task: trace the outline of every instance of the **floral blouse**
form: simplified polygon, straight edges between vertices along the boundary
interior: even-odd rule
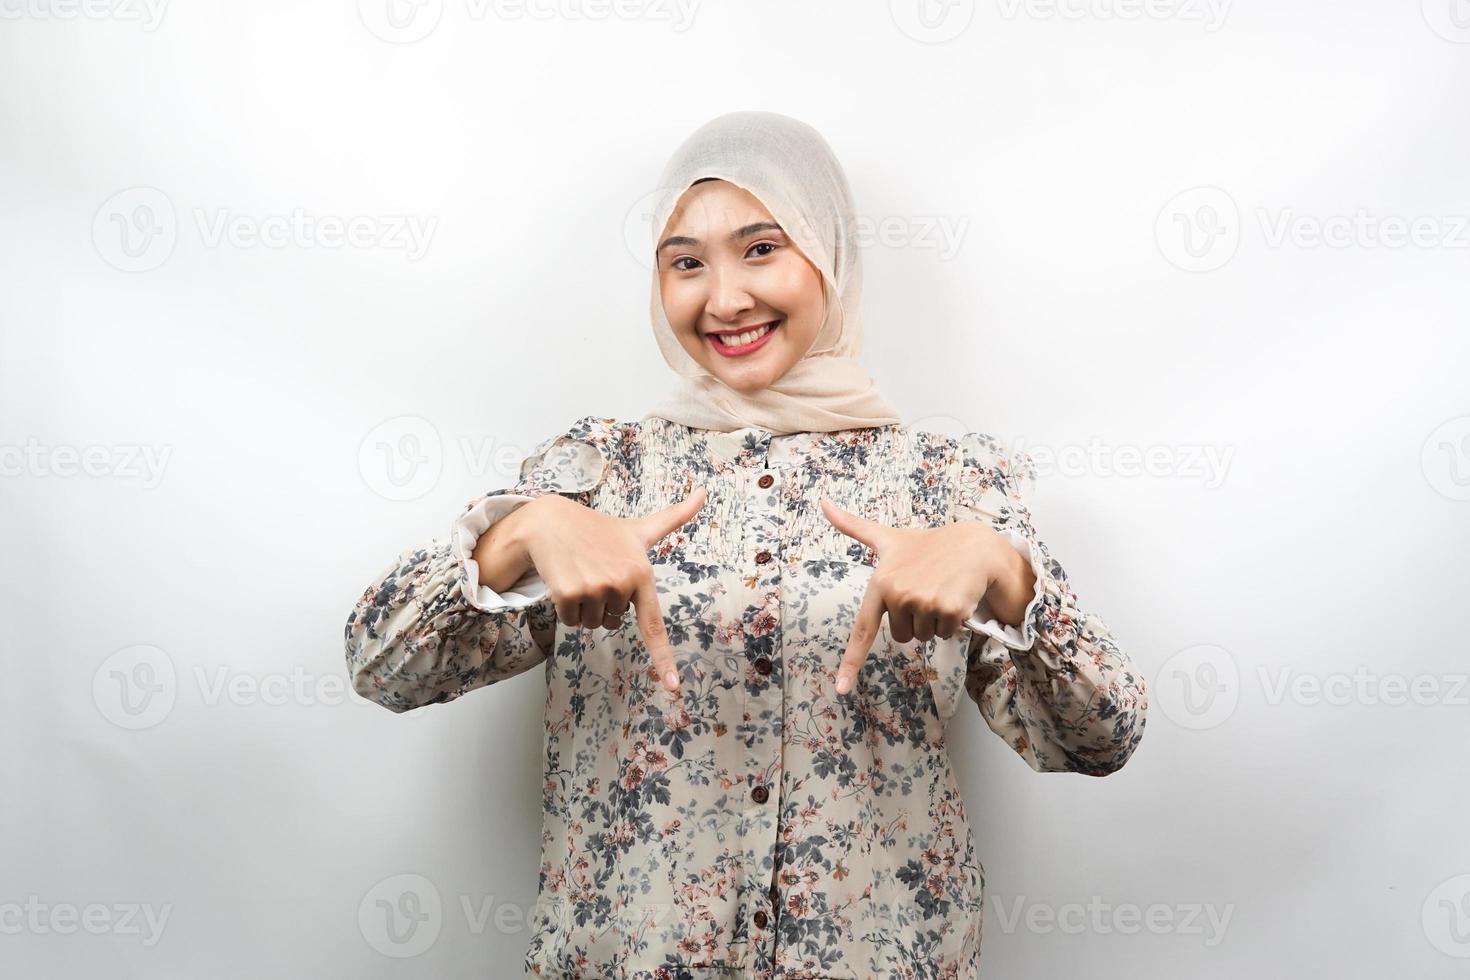
[[[356,692],[396,713],[450,700],[540,666],[544,684],[542,864],[524,969],[539,977],[653,980],[975,978],[980,964],[984,877],[945,742],[945,726],[966,695],[995,732],[1035,771],[1107,775],[1122,767],[1142,739],[1147,703],[1146,681],[1099,617],[1080,608],[1063,570],[1034,532],[1024,500],[1035,474],[1031,459],[978,432],[957,439],[896,425],[780,436],[756,427],[723,434],[653,418],[625,422],[588,416],[542,443],[522,462],[518,485],[473,500],[446,537],[406,550],[363,592],[346,624],[346,661]],[[683,697],[659,685],[631,608],[618,629],[566,627],[533,570],[502,595],[480,585],[472,548],[491,523],[538,495],[557,492],[611,516],[639,517],[679,501],[699,485],[708,491],[697,517],[649,550]],[[818,503],[823,494],[846,510],[893,527],[934,527],[961,520],[988,522],[1029,559],[1037,584],[1020,629],[999,623],[983,602],[954,637],[896,643],[884,625],[849,695],[836,694],[835,675],[877,554],[829,524]]]

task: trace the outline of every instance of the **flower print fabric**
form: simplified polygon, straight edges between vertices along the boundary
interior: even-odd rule
[[[1036,535],[1024,500],[1035,474],[1028,455],[1007,453],[982,432],[957,439],[895,425],[779,436],[755,427],[720,434],[656,417],[627,422],[588,416],[539,445],[521,466],[519,483],[473,500],[445,538],[404,552],[362,595],[346,624],[347,665],[356,691],[395,712],[446,701],[541,665],[544,682],[544,815],[538,895],[524,965],[528,976],[649,980],[974,978],[979,970],[985,881],[945,742],[945,725],[967,697],[988,725],[1034,770],[1107,775],[1124,765],[1142,738],[1147,702],[1145,681],[1098,616],[1082,611],[1062,569]],[[709,493],[696,518],[649,549],[660,600],[683,685],[682,699],[659,686],[631,610],[617,630],[562,625],[534,570],[501,595],[479,585],[472,547],[493,521],[541,494],[559,493],[613,516],[640,516],[671,505],[699,486]],[[823,495],[852,512],[893,527],[936,527],[960,520],[986,521],[1029,558],[1038,582],[1020,629],[996,622],[983,604],[954,637],[895,643],[885,624],[849,696],[835,693],[835,674],[877,554],[829,524],[819,505]]]

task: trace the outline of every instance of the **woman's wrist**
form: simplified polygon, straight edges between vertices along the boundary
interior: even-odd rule
[[[1006,572],[999,576],[987,594],[987,601],[999,621],[1013,627],[1021,627],[1026,608],[1035,594],[1036,576],[1027,557],[1005,541],[1004,550],[1012,560],[1008,562]]]
[[[479,584],[499,593],[508,590],[534,567],[528,553],[526,532],[532,515],[527,511],[536,501],[530,501],[516,508],[494,523],[479,538],[471,555],[477,563]]]

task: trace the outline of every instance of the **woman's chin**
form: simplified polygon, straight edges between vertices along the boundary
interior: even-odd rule
[[[717,377],[728,387],[745,395],[752,395],[768,387],[774,380],[768,366],[758,365],[751,365],[748,369],[715,373]]]

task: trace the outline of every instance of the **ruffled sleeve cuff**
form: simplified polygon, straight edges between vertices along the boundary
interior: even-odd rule
[[[996,619],[987,601],[982,599],[974,614],[964,621],[964,625],[973,631],[993,637],[1009,648],[1015,650],[1030,650],[1034,644],[1036,612],[1043,600],[1047,572],[1034,542],[1013,527],[996,530],[1003,537],[1028,561],[1035,575],[1035,591],[1024,612],[1021,627],[1005,624]]]
[[[528,607],[546,598],[548,591],[542,578],[533,568],[503,593],[498,593],[480,583],[478,563],[472,556],[479,539],[492,525],[518,507],[536,498],[527,495],[504,493],[487,496],[463,513],[453,527],[450,540],[450,550],[459,567],[459,585],[464,597],[472,607],[487,613],[500,613]]]

